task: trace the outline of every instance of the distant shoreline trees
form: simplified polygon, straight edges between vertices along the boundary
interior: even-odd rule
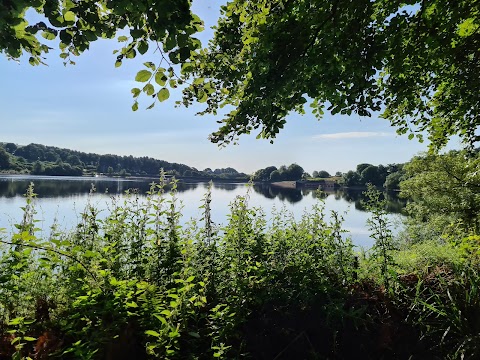
[[[286,181],[294,181],[302,179],[304,172],[303,168],[297,164],[293,163],[287,167],[286,165],[281,165],[278,169],[274,166],[270,166],[263,169],[257,170],[254,174],[252,178],[255,181],[271,182]]]
[[[208,171],[200,171],[193,167],[178,163],[173,163],[148,157],[121,156],[109,154],[103,155],[78,151],[32,143],[24,146],[8,143],[0,143],[0,171],[20,173],[29,173],[35,175],[74,176],[101,174],[107,174],[111,176],[158,176],[160,169],[164,169],[167,174],[179,177],[193,177],[209,179],[223,179],[248,180],[249,176],[230,167],[223,169],[205,169]]]
[[[400,182],[406,178],[405,171],[403,170],[404,164],[373,165],[368,163],[357,164],[356,170],[352,170],[345,173],[336,172],[334,179],[326,170],[317,171],[313,171],[311,176],[304,171],[302,167],[296,164],[291,164],[288,168],[284,165],[279,167],[271,166],[257,170],[252,177],[253,181],[264,182],[295,181],[302,180],[322,180],[334,181],[347,187],[366,187],[368,183],[378,187],[383,187],[389,190],[398,190],[400,186]]]
[[[351,170],[344,174],[343,175],[343,182],[345,186],[350,187],[366,186],[368,183],[378,187],[383,187],[389,190],[399,189],[400,182],[405,179],[405,173],[403,169],[404,164],[396,164],[380,165],[376,166],[368,163],[358,164],[355,171]]]

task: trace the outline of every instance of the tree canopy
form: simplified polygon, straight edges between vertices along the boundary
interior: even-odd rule
[[[274,166],[270,166],[263,169],[257,170],[253,175],[253,180],[258,181],[295,181],[301,179],[305,173],[303,168],[299,165],[294,163],[288,166],[284,165],[280,166],[278,169]]]
[[[199,172],[196,168],[179,163],[173,163],[144,156],[143,157],[123,156],[108,154],[103,155],[78,151],[33,143],[24,146],[11,143],[0,143],[0,170],[8,170],[14,172],[31,172],[38,175],[71,175],[75,176],[84,174],[105,173],[116,175],[157,176],[162,168],[166,174],[181,177],[190,177],[203,178],[208,180],[215,179],[248,179],[248,175],[239,172],[231,167]]]
[[[424,155],[415,157],[405,165],[406,179],[400,184],[402,196],[414,200],[408,206],[409,215],[425,221],[437,217],[446,216],[450,217],[447,222],[449,225],[452,221],[461,220],[461,226],[477,231],[480,229],[480,153],[476,152],[475,156],[469,156],[464,152],[453,151],[440,155]]]
[[[446,144],[450,135],[458,134],[466,144],[471,145],[480,140],[477,128],[480,122],[480,104],[477,91],[480,78],[480,20],[479,1],[463,0],[398,1],[384,0],[332,1],[310,0],[234,0],[224,6],[213,40],[194,62],[193,76],[213,88],[206,112],[215,113],[220,106],[230,105],[235,108],[225,117],[219,130],[211,135],[212,142],[227,143],[239,136],[258,129],[262,138],[274,138],[284,125],[287,114],[293,111],[303,113],[305,104],[310,103],[314,114],[320,118],[324,112],[370,116],[377,111],[394,125],[400,134],[408,133],[412,139],[415,132],[427,131],[434,147],[439,148]],[[185,91],[184,101],[190,104],[201,85],[194,84]]]
[[[193,35],[204,27],[202,21],[190,11],[191,2],[187,0],[110,1],[104,0],[11,0],[0,3],[0,51],[17,60],[24,52],[30,53],[30,64],[41,64],[50,48],[44,41],[60,39],[61,57],[67,62],[87,49],[90,43],[99,38],[113,38],[120,29],[128,33],[117,38],[122,44],[115,66],[120,66],[122,61],[145,53],[152,45],[159,50],[159,63],[146,62],[135,78],[143,86],[132,89],[134,99],[133,110],[139,109],[136,99],[143,93],[162,102],[169,97],[169,88],[185,83],[183,102],[187,106],[197,101],[207,104],[204,113],[214,113],[226,105],[229,110],[222,121],[219,130],[210,135],[211,141],[221,144],[231,143],[240,135],[256,131],[259,137],[273,139],[285,124],[287,115],[292,112],[304,113],[306,104],[310,105],[314,114],[320,118],[325,112],[369,116],[377,112],[394,126],[400,134],[421,137],[421,131],[427,131],[434,148],[444,147],[451,135],[458,135],[468,145],[473,146],[479,141],[480,103],[477,90],[480,77],[480,2],[476,0],[412,0],[400,1],[384,0],[332,1],[310,0],[232,0],[224,6],[213,38],[205,50]],[[28,25],[24,16],[30,7],[45,16],[46,21]]]
[[[160,101],[166,100],[170,95],[167,87],[177,87],[178,77],[172,65],[183,63],[190,57],[192,52],[200,48],[202,43],[192,35],[203,30],[203,23],[200,18],[192,13],[190,0],[140,0],[136,1],[122,0],[29,0],[8,0],[0,3],[0,52],[12,59],[18,59],[25,53],[30,55],[29,63],[33,65],[44,64],[45,56],[52,48],[50,44],[59,44],[61,52],[60,56],[66,64],[75,64],[74,58],[89,49],[91,43],[102,38],[114,38],[118,32],[123,31],[118,38],[120,49],[116,50],[117,57],[115,67],[121,66],[123,60],[135,58],[137,54],[144,55],[151,46],[157,51],[158,63],[144,62],[145,68],[137,73],[135,80],[143,84],[141,88],[131,89],[134,98],[133,111],[138,109],[137,99],[142,92]],[[27,10],[34,10],[43,21],[29,24],[27,17]]]

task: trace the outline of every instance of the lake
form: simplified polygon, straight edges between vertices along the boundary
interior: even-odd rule
[[[35,189],[38,226],[44,234],[48,234],[53,219],[57,219],[61,229],[66,230],[72,229],[78,221],[81,213],[87,203],[92,185],[96,190],[91,196],[91,201],[97,208],[102,209],[100,216],[105,216],[112,195],[124,194],[127,189],[137,189],[143,198],[153,180],[141,179],[134,179],[70,177],[23,176],[17,175],[2,175],[0,179],[0,227],[12,232],[15,224],[22,220],[22,206],[26,205],[24,194],[30,182],[34,183]],[[288,211],[292,212],[297,219],[319,201],[316,197],[314,189],[285,189],[263,184],[254,185],[251,189],[245,184],[219,182],[213,184],[212,195],[212,220],[218,224],[225,223],[230,204],[236,196],[244,196],[249,192],[249,206],[259,206],[264,209],[268,217],[273,207],[278,209],[284,206]],[[361,202],[363,196],[361,191],[338,190],[327,194],[325,205],[328,214],[333,210],[345,215],[344,229],[348,230],[354,244],[366,248],[372,247],[373,241],[370,237],[365,223],[369,215],[363,208]],[[208,183],[179,183],[177,197],[183,204],[181,223],[186,223],[190,218],[201,218],[201,200],[207,191]],[[401,210],[406,203],[394,194],[387,194],[389,216],[394,223],[399,223]]]

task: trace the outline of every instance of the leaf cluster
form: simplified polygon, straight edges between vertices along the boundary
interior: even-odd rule
[[[451,135],[457,135],[471,147],[478,141],[479,109],[476,88],[480,73],[478,58],[480,18],[478,1],[417,1],[395,2],[387,0],[335,1],[301,1],[269,0],[257,1],[239,0],[230,2],[223,7],[214,38],[206,49],[195,58],[190,75],[195,81],[184,91],[184,103],[188,105],[201,98],[201,94],[208,93],[207,106],[204,112],[216,114],[219,109],[227,105],[230,110],[221,122],[221,128],[210,136],[212,141],[221,144],[235,142],[238,135],[257,131],[259,137],[273,139],[284,126],[286,117],[291,112],[305,113],[304,105],[309,103],[314,114],[320,119],[326,110],[333,114],[369,116],[376,112],[391,122],[399,134],[410,133],[409,138],[416,136],[422,140],[422,131],[427,131],[433,148],[443,148]]]

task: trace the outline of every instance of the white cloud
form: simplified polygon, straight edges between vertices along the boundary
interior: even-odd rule
[[[312,137],[314,140],[329,139],[335,140],[340,139],[350,139],[365,138],[380,137],[393,136],[394,134],[395,133],[379,132],[338,132],[340,133],[321,134],[315,135]]]

